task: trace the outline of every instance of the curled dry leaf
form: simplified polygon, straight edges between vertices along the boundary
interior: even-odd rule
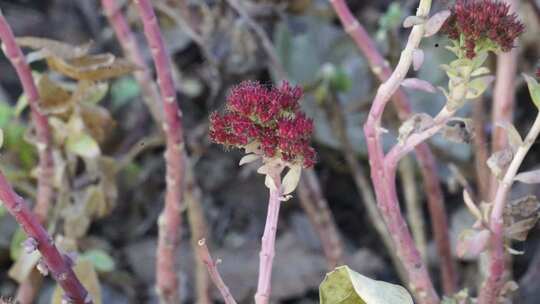
[[[435,14],[429,18],[425,24],[425,28],[424,37],[429,37],[435,35],[441,28],[447,19],[450,17],[451,13],[449,10],[444,10]]]
[[[62,74],[77,80],[82,80],[99,81],[128,74],[138,69],[138,67],[130,61],[122,58],[116,58],[113,54],[108,54],[90,55],[86,55],[82,57],[67,59],[52,57],[47,58],[47,62],[50,68]]]
[[[525,241],[528,233],[536,224],[540,216],[540,203],[535,195],[529,195],[509,202],[505,207],[503,216],[505,227],[505,234],[508,238],[520,241]]]
[[[20,37],[16,38],[17,44],[22,47],[27,47],[38,51],[47,57],[56,57],[66,59],[81,57],[87,55],[89,50],[93,43],[92,41],[79,46],[75,46],[70,44],[59,41],[46,38],[25,36],[27,37]]]
[[[249,154],[244,156],[243,156],[239,162],[239,166],[241,166],[245,164],[253,162],[261,158],[260,157],[260,156],[256,154]]]
[[[540,169],[536,170],[534,170],[520,173],[515,176],[514,180],[517,181],[528,184],[539,184],[540,182]]]
[[[523,140],[519,133],[513,124],[506,122],[502,123],[497,123],[496,126],[499,127],[503,128],[506,132],[508,138],[509,144],[513,151],[515,151],[520,147],[523,145]]]
[[[115,126],[115,122],[110,114],[108,110],[103,107],[96,105],[83,103],[79,105],[79,111],[86,130],[90,135],[93,138],[99,143],[104,142],[111,129]]]
[[[40,110],[45,114],[57,114],[64,113],[69,110],[72,106],[71,97],[72,96],[71,92],[59,84],[52,80],[45,74],[40,76],[37,82],[38,91],[40,96],[39,103]]]
[[[511,162],[513,158],[514,154],[513,149],[509,148],[504,149],[494,153],[487,159],[487,164],[491,171],[493,175],[500,179],[502,178],[504,173]]]
[[[430,82],[416,78],[406,78],[408,79],[404,79],[401,83],[402,86],[408,88],[422,91],[430,93],[436,93],[436,89]]]
[[[457,143],[461,143],[470,144],[474,136],[474,127],[470,119],[451,119],[445,126],[442,131],[443,137],[448,140]]]
[[[296,188],[300,180],[301,175],[302,167],[301,165],[294,165],[290,167],[288,171],[285,175],[282,182],[283,190],[282,195],[287,195],[293,192]]]
[[[429,115],[425,113],[419,113],[414,115],[408,119],[400,126],[399,131],[398,142],[403,143],[410,135],[421,132],[427,129],[433,125],[433,118]]]
[[[418,71],[421,67],[424,61],[425,56],[423,50],[418,48],[413,51],[413,69],[416,71]]]
[[[457,246],[456,248],[458,257],[462,258],[471,259],[478,257],[487,247],[488,243],[489,243],[490,231],[486,229],[476,230],[478,229],[464,229],[459,236]]]

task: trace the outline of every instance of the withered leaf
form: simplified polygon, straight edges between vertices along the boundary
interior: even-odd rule
[[[91,104],[81,103],[79,107],[80,114],[85,126],[87,131],[98,143],[102,143],[106,138],[107,134],[110,134],[110,130],[115,126],[115,122],[109,112],[104,108],[100,106]]]
[[[521,241],[525,241],[528,233],[536,224],[540,216],[540,203],[535,195],[529,195],[510,202],[505,206],[504,214],[503,215],[505,227],[505,234],[508,238]]]
[[[455,119],[448,122],[443,129],[442,132],[443,137],[448,140],[457,143],[462,143],[469,144],[472,140],[474,136],[474,129],[473,125],[470,120],[462,119]]]
[[[496,152],[491,155],[487,160],[487,164],[491,171],[493,175],[495,175],[499,179],[501,179],[508,166],[511,162],[514,156],[514,153],[512,148],[509,147],[502,150]]]
[[[39,104],[40,110],[45,114],[56,114],[63,113],[70,109],[72,105],[71,100],[71,94],[68,90],[52,80],[46,75],[40,75],[38,82],[38,89],[40,97]]]
[[[419,113],[414,115],[408,119],[400,126],[399,131],[398,142],[402,143],[410,136],[415,133],[421,132],[427,129],[433,125],[433,118],[429,115],[425,113]]]
[[[66,59],[74,58],[83,56],[87,54],[92,44],[92,41],[79,46],[72,45],[70,44],[55,40],[46,38],[25,36],[16,38],[17,44],[22,47],[27,47],[35,50],[42,51],[43,55],[47,57],[56,57]]]
[[[50,68],[66,76],[79,80],[83,80],[98,81],[116,77],[130,73],[138,69],[136,65],[126,59],[121,58],[117,58],[113,55],[108,53],[106,54],[90,55],[86,55],[82,57],[67,59],[52,57],[47,58],[47,62]]]

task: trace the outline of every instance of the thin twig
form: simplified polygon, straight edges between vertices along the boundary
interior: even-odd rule
[[[198,241],[198,248],[199,248],[198,252],[199,258],[203,261],[206,266],[212,280],[216,286],[219,290],[226,304],[237,304],[230,292],[228,288],[221,277],[218,270],[217,271],[216,262],[212,259],[204,238]]]
[[[402,186],[407,213],[407,217],[411,230],[414,239],[418,249],[424,261],[426,261],[427,247],[425,224],[422,208],[418,195],[418,190],[416,186],[414,164],[411,157],[405,157],[399,165],[398,169],[401,179]]]
[[[167,145],[165,154],[166,168],[166,186],[165,206],[158,222],[159,230],[156,277],[158,295],[163,303],[178,303],[180,298],[178,292],[178,270],[175,263],[181,228],[181,204],[183,200],[184,175],[185,165],[183,155],[184,146],[183,141],[183,131],[181,119],[182,114],[178,106],[170,61],[153,8],[149,0],[134,0],[142,21],[146,38],[150,47],[157,73],[165,119],[163,125]]]
[[[505,271],[504,223],[503,222],[503,214],[509,192],[513,183],[515,177],[525,157],[533,144],[540,134],[540,113],[538,113],[534,123],[525,139],[523,143],[517,150],[503,178],[499,183],[495,197],[489,223],[491,232],[489,254],[490,252],[488,276],[484,282],[480,292],[479,300],[479,304],[487,304],[496,303],[499,294],[504,284],[503,276]]]
[[[313,169],[306,169],[303,173],[298,189],[299,201],[303,209],[306,213],[311,224],[314,228],[320,238],[323,251],[326,258],[328,270],[332,270],[343,262],[343,258],[344,250],[342,241],[337,230],[336,224],[325,198],[321,191],[317,176]]]

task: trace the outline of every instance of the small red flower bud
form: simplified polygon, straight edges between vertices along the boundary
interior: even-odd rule
[[[268,88],[257,82],[247,81],[233,88],[227,98],[226,109],[224,114],[212,113],[210,117],[210,130],[209,134],[212,141],[228,146],[243,147],[250,143],[255,142],[259,144],[264,156],[269,157],[277,156],[286,161],[299,163],[306,167],[310,167],[315,164],[316,156],[315,150],[310,146],[310,138],[313,131],[313,122],[301,112],[299,102],[303,94],[302,89],[297,86],[292,86],[287,82],[283,82],[281,86]]]
[[[467,58],[473,58],[476,54],[476,47],[480,44],[486,42],[490,42],[504,52],[510,51],[514,46],[515,40],[524,32],[525,28],[523,24],[517,20],[517,15],[513,13],[509,14],[509,5],[500,1],[492,0],[457,0],[452,10],[452,14],[446,21],[441,31],[447,35],[451,40],[459,40],[461,34],[465,42],[463,48]]]

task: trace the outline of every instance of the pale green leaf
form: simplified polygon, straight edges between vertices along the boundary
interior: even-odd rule
[[[473,79],[469,84],[467,93],[466,98],[469,99],[473,99],[477,98],[483,94],[491,83],[493,82],[495,76],[489,75],[488,76],[484,76]]]
[[[333,271],[327,274],[324,280],[319,287],[320,304],[413,304],[412,298],[405,288],[401,286],[371,279],[353,271],[348,266],[340,266]]]
[[[72,134],[69,134],[65,144],[67,150],[79,156],[89,158],[93,158],[99,156],[101,152],[97,142],[89,135],[85,133],[76,133]]]
[[[87,251],[81,255],[81,258],[89,260],[93,265],[97,271],[102,272],[112,272],[115,268],[115,262],[109,254],[103,250],[99,249],[94,249]]]
[[[25,232],[20,228],[18,228],[13,235],[11,240],[10,247],[10,256],[13,261],[19,260],[18,259],[20,255],[23,250],[22,245],[23,241],[27,239],[27,236]]]
[[[523,76],[527,82],[528,87],[531,98],[533,102],[540,111],[540,86],[535,78],[525,74],[523,74]]]

